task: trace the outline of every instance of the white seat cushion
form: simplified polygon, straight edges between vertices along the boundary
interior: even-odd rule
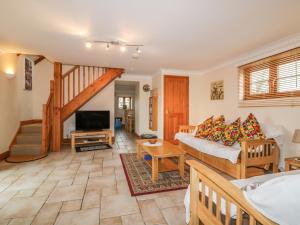
[[[176,139],[187,145],[188,145],[196,150],[197,150],[204,153],[228,160],[234,164],[236,164],[238,160],[239,154],[241,150],[239,144],[232,146],[225,146],[221,143],[211,141],[204,139],[197,138],[187,133],[182,133],[180,132],[175,135],[175,139]]]

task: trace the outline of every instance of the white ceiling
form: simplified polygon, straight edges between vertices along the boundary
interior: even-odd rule
[[[46,56],[52,60],[74,64],[86,64],[125,68],[129,73],[144,74],[152,74],[161,68],[169,68],[185,70],[206,70],[211,67],[215,66],[268,43],[285,37],[300,32],[300,0],[148,0],[28,0],[24,1],[16,0],[1,0],[0,19],[0,49],[9,52],[15,52],[32,53]],[[144,44],[142,55],[140,59],[132,59],[130,51],[123,53],[117,49],[105,50],[104,46],[96,46],[91,49],[86,49],[84,45],[85,41],[103,39],[124,41]]]

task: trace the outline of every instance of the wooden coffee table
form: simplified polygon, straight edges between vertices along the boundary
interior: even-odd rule
[[[181,177],[184,177],[184,169],[185,155],[185,151],[182,150],[177,146],[168,142],[161,140],[157,141],[163,144],[160,146],[145,146],[144,143],[150,141],[145,139],[141,139],[136,141],[137,147],[137,158],[140,160],[144,160],[143,157],[144,157],[144,153],[151,155],[152,159],[153,160],[145,160],[147,163],[152,169],[152,182],[156,182],[158,178],[158,173],[160,172],[164,172],[178,170]],[[170,158],[173,157],[178,157],[178,164],[174,163]]]

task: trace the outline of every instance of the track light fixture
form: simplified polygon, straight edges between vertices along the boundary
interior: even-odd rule
[[[145,45],[139,44],[135,44],[119,41],[108,41],[96,40],[94,41],[86,42],[85,45],[87,48],[91,48],[93,45],[94,44],[106,44],[106,48],[107,50],[110,49],[111,46],[118,46],[120,47],[120,51],[124,52],[128,49],[126,48],[134,47],[136,48],[136,52],[137,54],[141,54],[141,47]]]

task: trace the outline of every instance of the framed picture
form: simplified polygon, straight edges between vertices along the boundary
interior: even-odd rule
[[[224,98],[224,82],[223,80],[221,81],[217,81],[211,82],[211,89],[210,87],[211,92],[210,97],[211,95],[211,100],[223,100]]]
[[[25,90],[32,90],[32,61],[26,58],[25,59]]]

